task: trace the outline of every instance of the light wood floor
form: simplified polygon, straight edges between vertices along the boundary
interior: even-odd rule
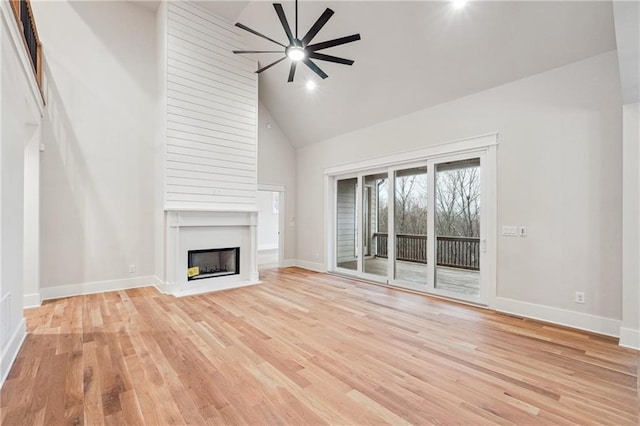
[[[29,335],[1,392],[1,417],[3,425],[76,424],[290,424],[296,425],[337,424],[540,424],[638,424],[638,352],[618,347],[615,340],[333,276],[293,268],[262,271],[264,285],[177,299],[147,288],[56,300],[26,312]]]

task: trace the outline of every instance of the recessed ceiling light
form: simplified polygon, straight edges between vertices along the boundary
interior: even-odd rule
[[[456,9],[461,9],[467,4],[468,0],[452,0],[452,6]]]
[[[308,82],[307,80],[306,86],[307,90],[312,91],[316,88],[316,84],[313,80],[309,80]]]

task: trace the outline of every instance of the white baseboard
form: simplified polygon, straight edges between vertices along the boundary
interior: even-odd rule
[[[619,337],[621,321],[589,314],[525,302],[515,300],[506,298],[496,297],[494,306],[489,306],[497,311],[538,320],[610,336]]]
[[[40,293],[34,293],[30,294],[25,294],[23,298],[23,308],[25,309],[29,308],[38,307],[41,305],[41,297]]]
[[[159,279],[154,276],[144,276],[140,277],[84,283],[66,285],[62,286],[44,287],[40,289],[40,293],[42,300],[54,299],[82,295],[99,293],[151,286],[158,286]]]
[[[281,267],[292,267],[296,266],[296,259],[286,259],[281,262]]]
[[[620,327],[620,336],[619,345],[625,347],[633,349],[640,350],[640,330],[633,329],[624,327]]]
[[[311,262],[304,260],[298,259],[297,258],[295,267],[296,266],[301,267],[299,268],[307,269],[312,271],[325,273],[328,271],[327,270],[324,264],[320,263]]]
[[[17,356],[22,345],[27,335],[26,330],[26,320],[23,318],[16,328],[0,358],[0,387],[3,385]]]
[[[163,281],[157,276],[152,276],[153,284],[161,293],[167,294],[167,283]]]

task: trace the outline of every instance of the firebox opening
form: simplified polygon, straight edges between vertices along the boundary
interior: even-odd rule
[[[240,274],[240,247],[233,248],[223,248],[199,250],[192,250],[188,251],[188,268],[187,275],[189,281],[237,274]]]

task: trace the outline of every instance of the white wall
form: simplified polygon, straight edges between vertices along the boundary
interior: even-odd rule
[[[626,346],[640,349],[640,171],[640,103],[623,105],[623,271],[622,318],[620,344]]]
[[[161,283],[166,282],[165,241],[165,202],[164,197],[166,180],[164,172],[165,162],[167,99],[167,64],[168,32],[168,7],[167,2],[161,1],[156,14],[155,30],[156,34],[156,103],[154,156],[155,179],[154,228],[155,243],[154,254],[154,274]]]
[[[499,132],[498,161],[498,225],[517,224],[528,228],[528,238],[498,238],[497,295],[503,299],[547,307],[617,320],[621,319],[621,147],[621,99],[616,55],[613,51],[589,59],[344,135],[299,150],[297,168],[298,202],[298,258],[303,262],[326,264],[323,251],[324,239],[323,168],[353,161],[494,132]],[[586,303],[581,305],[574,303],[574,291],[586,292]]]
[[[284,233],[284,259],[282,259],[284,265],[293,262],[296,258],[296,194],[296,151],[266,107],[261,102],[259,106],[258,137],[258,183],[264,185],[277,185],[285,187],[285,195],[284,212],[281,208],[280,215],[285,214],[284,222],[285,226],[280,231]]]
[[[27,130],[29,138],[26,142],[24,153],[24,212],[23,283],[24,307],[40,306],[40,196],[40,146],[41,132],[39,127],[28,126]]]
[[[43,126],[43,140],[47,150],[41,158],[42,298],[53,297],[80,290],[86,292],[145,283],[154,273],[154,156],[153,147],[156,87],[155,14],[129,2],[96,2],[33,2],[33,8],[43,46],[48,84],[46,116]],[[136,265],[136,273],[129,273],[129,265]]]
[[[279,214],[273,212],[273,194],[280,194],[269,191],[258,191],[257,203],[259,215],[258,216],[258,250],[264,250],[277,249],[279,241]]]
[[[1,2],[0,8],[0,208],[0,385],[3,383],[15,358],[26,333],[26,329],[23,314],[23,282],[24,278],[23,261],[25,242],[25,150],[31,141],[37,140],[40,129],[42,103],[28,59],[8,2]]]

